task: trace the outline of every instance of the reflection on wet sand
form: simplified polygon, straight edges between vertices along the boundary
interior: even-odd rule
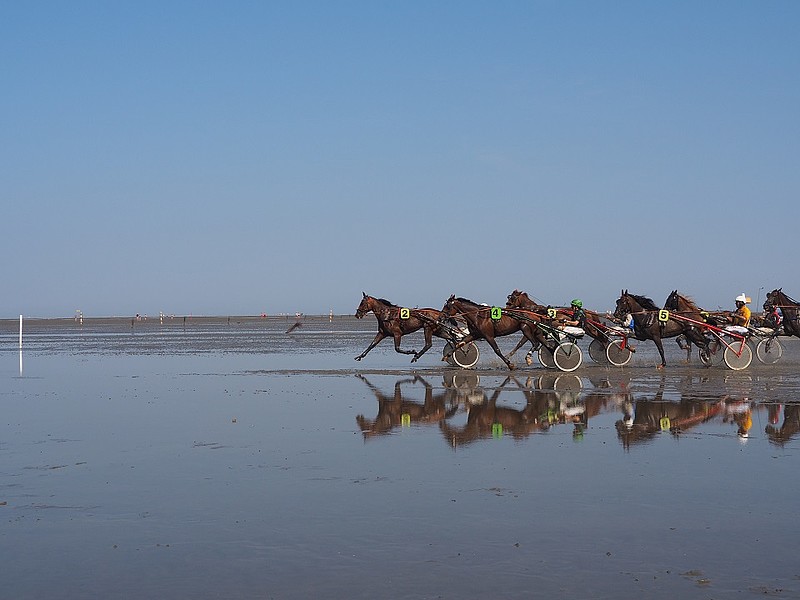
[[[523,439],[534,433],[547,431],[557,425],[572,425],[574,438],[581,439],[588,426],[589,418],[616,408],[626,398],[625,394],[607,393],[607,380],[602,380],[598,391],[590,390],[583,392],[581,379],[573,375],[528,377],[524,384],[516,377],[508,376],[492,389],[489,395],[480,385],[480,377],[471,371],[454,371],[443,374],[443,388],[438,391],[423,377],[418,376],[396,379],[392,394],[386,393],[363,375],[357,375],[373,393],[378,402],[378,412],[373,420],[359,414],[356,419],[365,439],[388,434],[402,426],[437,424],[448,443],[454,447],[462,446],[482,439],[491,439],[509,435],[514,439]],[[424,400],[418,400],[420,382],[424,387]],[[519,393],[524,399],[524,405],[519,409]],[[460,424],[454,422],[459,414],[464,422]]]
[[[789,442],[800,430],[800,403],[787,403],[783,411],[783,421],[779,428],[774,425],[779,421],[780,404],[774,406],[775,412],[770,414],[770,424],[766,426],[765,431],[770,442],[782,446]]]
[[[451,402],[451,390],[447,390],[434,394],[434,388],[424,378],[417,376],[399,379],[394,383],[393,395],[386,394],[379,388],[374,385],[364,376],[360,374],[356,376],[362,380],[373,393],[378,401],[378,412],[374,420],[369,420],[363,415],[358,415],[356,419],[365,439],[390,433],[395,428],[414,424],[436,423],[453,414],[458,407]],[[403,386],[420,382],[424,385],[424,400],[420,402],[403,396]]]
[[[508,436],[515,440],[523,440],[537,433],[547,432],[560,425],[570,426],[573,439],[580,440],[588,433],[590,420],[604,414],[621,414],[614,424],[618,439],[626,450],[654,440],[662,434],[677,438],[712,421],[725,427],[743,443],[753,435],[754,414],[765,412],[769,423],[764,430],[772,443],[783,445],[800,431],[800,404],[788,404],[779,428],[781,404],[757,402],[744,393],[715,394],[709,391],[699,392],[696,377],[654,380],[648,377],[638,382],[625,373],[583,379],[572,374],[545,374],[522,381],[514,376],[485,378],[483,387],[479,375],[475,371],[445,371],[438,387],[420,375],[396,379],[392,393],[388,393],[361,374],[357,375],[373,393],[378,402],[378,410],[374,420],[359,414],[356,419],[365,439],[386,435],[401,427],[436,425],[448,444],[455,448],[474,443]],[[729,391],[740,391],[747,388],[747,382],[736,381]],[[633,393],[637,387],[656,390]]]

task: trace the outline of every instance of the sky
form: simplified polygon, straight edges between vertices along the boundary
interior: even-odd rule
[[[134,315],[225,315],[354,313],[363,292],[406,306],[441,307],[451,294],[501,306],[514,288],[553,306],[580,297],[588,309],[611,310],[622,289],[652,297],[660,306],[674,288],[708,309],[731,308],[742,291],[757,301],[775,286],[800,297],[795,233],[800,213],[800,3],[795,1],[406,1],[364,0],[275,2],[89,1],[0,2],[0,202],[3,217],[0,318]]]

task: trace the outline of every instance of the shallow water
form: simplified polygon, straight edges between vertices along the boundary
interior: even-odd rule
[[[353,361],[374,336],[374,320],[306,319],[298,330],[285,334],[292,321],[227,318],[143,323],[126,320],[27,323],[21,373],[15,323],[0,323],[0,524],[4,598],[285,598],[510,597],[655,598],[800,597],[800,528],[797,524],[798,431],[800,427],[800,340],[785,340],[786,354],[776,366],[755,364],[741,372],[682,364],[682,353],[668,341],[670,367],[659,373],[651,342],[641,342],[630,367],[609,369],[589,362],[572,375],[523,366],[510,377],[484,343],[476,371],[446,369],[439,359],[441,344],[412,366],[385,341],[361,362]],[[420,337],[403,342],[418,348]]]

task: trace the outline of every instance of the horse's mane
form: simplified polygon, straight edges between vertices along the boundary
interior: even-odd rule
[[[785,301],[789,302],[796,305],[800,305],[797,301],[792,298],[782,291],[782,288],[780,288],[772,291],[771,294],[778,295],[778,294],[782,295],[785,299]]]
[[[456,300],[460,302],[469,304],[477,307],[481,306],[481,305],[471,300],[461,297],[457,297]]]
[[[659,310],[659,308],[650,298],[645,296],[628,293],[626,294],[633,298],[643,309],[648,310]]]
[[[377,301],[390,307],[398,307],[395,305],[391,302],[390,301],[383,298],[375,298]]]
[[[681,294],[676,291],[677,297],[682,300],[688,305],[687,309],[698,312],[702,310],[698,307],[693,299],[687,296]]]

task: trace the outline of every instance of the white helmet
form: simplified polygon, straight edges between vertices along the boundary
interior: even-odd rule
[[[741,294],[735,298],[735,302],[741,302],[746,304],[748,302],[748,298],[746,297],[744,293]]]

